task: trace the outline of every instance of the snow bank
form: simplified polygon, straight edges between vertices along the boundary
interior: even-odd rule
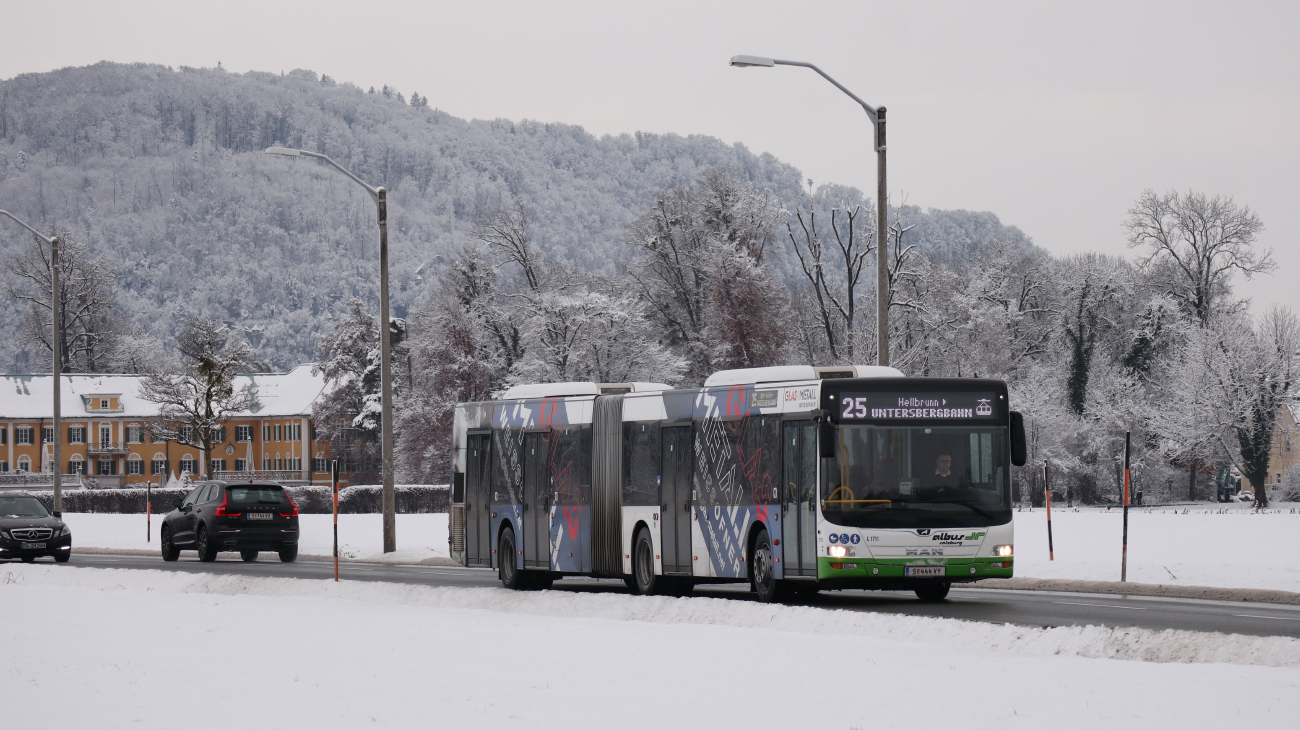
[[[396,528],[399,551],[385,555],[382,550],[382,514],[352,514],[339,516],[339,536],[341,553],[344,558],[396,562],[418,562],[423,559],[448,556],[447,513],[396,514]],[[151,522],[152,542],[146,542],[146,515],[65,513],[64,519],[72,527],[74,547],[157,550],[161,517],[155,514]],[[312,555],[332,555],[332,515],[306,514],[300,516],[300,553]]]
[[[353,728],[363,725],[410,727],[632,728],[715,727],[906,727],[958,720],[965,730],[1008,727],[1119,728],[1248,726],[1289,728],[1300,708],[1300,641],[1107,629],[1034,629],[801,607],[770,607],[736,601],[469,589],[77,568],[36,564],[0,568],[0,608],[12,625],[38,622],[46,629],[0,631],[0,653],[14,658],[0,692],[9,724],[85,727],[174,727],[174,717],[160,699],[189,697],[207,676],[219,686],[258,686],[257,693],[237,693],[231,711],[262,726]],[[230,713],[188,713],[186,728],[226,727]],[[195,666],[195,649],[225,643],[230,651],[202,651]],[[249,664],[249,651],[264,660]]]
[[[622,594],[549,591],[534,593],[492,588],[435,587],[348,581],[341,582],[248,576],[109,569],[68,571],[46,566],[21,566],[24,584],[110,591],[139,591],[176,594],[248,595],[282,598],[337,599],[384,605],[396,604],[434,609],[468,609],[537,616],[748,628],[807,634],[865,637],[905,642],[924,641],[1013,655],[1040,656],[1062,655],[1155,662],[1215,662],[1300,668],[1300,640],[1282,637],[1263,637],[1091,626],[1042,629],[1012,625],[794,606],[767,605],[717,598],[636,597]]]

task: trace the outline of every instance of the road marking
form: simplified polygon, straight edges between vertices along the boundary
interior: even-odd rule
[[[1300,621],[1300,618],[1294,617],[1268,616],[1262,615],[1240,614],[1234,614],[1235,617],[1245,617],[1278,620],[1283,620]]]
[[[1052,602],[1059,605],[1089,606],[1113,608],[1128,610],[1147,610],[1147,608],[1126,606],[1122,606],[1107,604],[1084,603],[1068,602]]]

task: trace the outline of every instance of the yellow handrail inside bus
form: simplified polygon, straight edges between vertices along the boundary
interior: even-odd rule
[[[892,504],[892,500],[886,500],[882,499],[874,500],[860,499],[838,500],[832,500],[828,499],[825,503],[850,504],[883,503],[888,504]]]
[[[828,499],[823,501],[827,504],[864,504],[879,503],[892,504],[892,500],[882,499],[857,499],[853,491],[847,486],[842,485],[833,490]],[[835,499],[841,492],[845,492],[849,495],[849,499]]]

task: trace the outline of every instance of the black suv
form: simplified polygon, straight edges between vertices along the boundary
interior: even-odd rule
[[[35,497],[24,493],[0,494],[0,559],[19,558],[25,562],[32,562],[38,557],[51,556],[59,563],[67,562],[71,555],[71,530],[60,518],[49,512],[42,502]]]
[[[197,549],[199,559],[204,562],[215,561],[219,552],[239,552],[244,561],[255,561],[260,551],[276,551],[283,562],[293,562],[297,556],[299,531],[299,513],[296,506],[280,485],[273,483],[211,481],[199,483],[185,499],[173,502],[175,509],[164,516],[160,537],[161,553],[165,561],[176,561],[182,549]]]

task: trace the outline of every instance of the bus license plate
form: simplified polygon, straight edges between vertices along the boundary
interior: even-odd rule
[[[34,543],[24,542],[20,544],[20,549],[26,550],[37,549],[43,549],[47,548],[47,543],[43,542]]]
[[[941,577],[945,575],[945,566],[918,566],[916,567],[905,567],[905,576],[910,577]]]
[[[274,516],[270,513],[248,513],[248,519],[253,520],[272,520]]]

